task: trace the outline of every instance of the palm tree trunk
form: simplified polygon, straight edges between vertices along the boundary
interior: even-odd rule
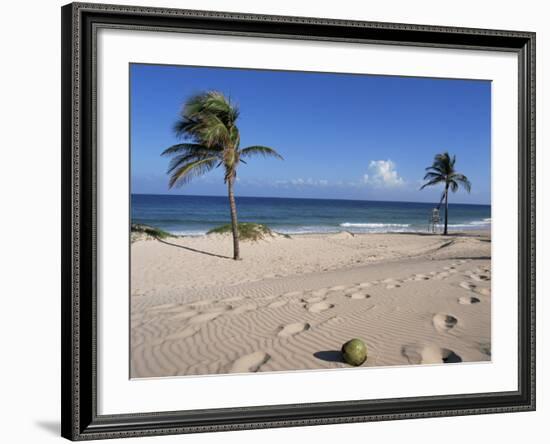
[[[234,178],[230,177],[227,182],[228,184],[228,193],[230,208],[232,229],[233,239],[234,260],[240,260],[239,238],[238,229],[238,225],[236,204],[233,190],[233,186]]]
[[[444,231],[444,235],[447,235],[448,233],[448,185],[446,185],[445,192],[445,218]]]

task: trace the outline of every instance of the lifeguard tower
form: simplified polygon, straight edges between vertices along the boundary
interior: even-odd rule
[[[440,225],[441,220],[440,217],[440,212],[439,207],[437,207],[432,209],[432,212],[429,219],[428,228],[428,232],[433,233],[438,233],[438,232]]]

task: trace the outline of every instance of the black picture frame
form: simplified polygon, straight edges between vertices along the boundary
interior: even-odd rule
[[[62,7],[62,98],[62,436],[71,440],[79,440],[325,424],[524,411],[535,410],[535,33],[525,32],[295,17],[273,16],[81,3],[73,3]],[[96,173],[95,44],[96,32],[100,27],[265,37],[382,44],[513,52],[517,55],[519,68],[519,133],[518,146],[519,174],[518,193],[519,197],[518,340],[518,390],[509,392],[336,402],[111,415],[97,415],[96,342]]]

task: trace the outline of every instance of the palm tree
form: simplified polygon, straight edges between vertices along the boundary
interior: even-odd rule
[[[448,152],[445,153],[436,155],[432,165],[426,168],[427,172],[423,179],[429,181],[421,186],[420,190],[421,190],[428,186],[432,186],[441,183],[445,184],[445,188],[440,201],[439,206],[445,199],[445,216],[444,235],[448,235],[448,191],[456,192],[461,185],[469,193],[471,189],[471,184],[467,177],[464,175],[455,171],[456,156],[450,156]]]
[[[189,98],[184,105],[174,126],[174,131],[177,137],[184,139],[184,143],[174,145],[163,151],[162,156],[172,156],[167,173],[170,175],[169,187],[180,186],[189,182],[193,178],[204,174],[222,165],[225,171],[223,182],[227,184],[233,237],[234,259],[240,260],[237,213],[233,187],[235,183],[238,167],[241,162],[247,164],[243,159],[258,155],[283,159],[273,148],[257,145],[240,149],[240,134],[236,123],[239,116],[239,108],[220,92],[216,91],[209,91]]]

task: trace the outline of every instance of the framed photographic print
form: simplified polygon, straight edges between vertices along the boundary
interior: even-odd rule
[[[77,440],[534,410],[535,402],[535,34],[524,32],[73,3],[62,8],[62,436]]]

